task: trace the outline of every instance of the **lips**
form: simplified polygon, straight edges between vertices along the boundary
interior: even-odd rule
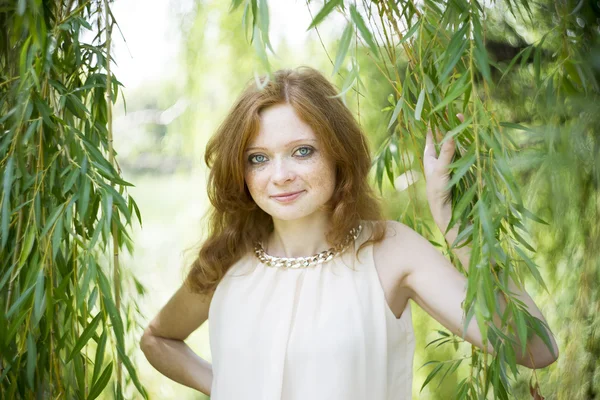
[[[270,196],[274,199],[280,202],[289,202],[294,200],[299,197],[303,192],[304,194],[304,190],[301,191],[284,193],[274,196]]]

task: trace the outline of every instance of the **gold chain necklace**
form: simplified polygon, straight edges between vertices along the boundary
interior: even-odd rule
[[[254,250],[255,254],[259,261],[269,267],[288,268],[296,269],[318,265],[329,261],[346,249],[350,243],[358,237],[362,229],[362,225],[357,225],[359,226],[350,230],[346,239],[342,244],[308,257],[297,257],[293,258],[272,256],[266,253],[261,242],[256,242]]]

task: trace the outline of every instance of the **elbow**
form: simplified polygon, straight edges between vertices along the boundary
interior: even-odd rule
[[[141,337],[140,342],[139,344],[142,351],[146,356],[147,357],[150,350],[156,342],[156,338],[153,334],[150,326],[148,326],[144,331],[144,332]]]
[[[532,359],[525,360],[521,365],[522,365],[530,369],[541,369],[549,366],[557,361],[559,356],[559,352],[558,347],[554,347],[554,354],[548,352],[541,356],[535,357],[532,361]]]

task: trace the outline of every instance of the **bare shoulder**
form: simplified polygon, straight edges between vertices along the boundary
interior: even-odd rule
[[[410,268],[413,264],[409,262],[412,249],[411,242],[414,242],[414,235],[421,237],[409,227],[398,221],[389,220],[385,222],[385,233],[384,238],[373,246],[374,260],[382,280],[392,280],[392,286],[402,287],[410,271]]]

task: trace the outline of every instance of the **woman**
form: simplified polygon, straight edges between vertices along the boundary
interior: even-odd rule
[[[449,330],[462,336],[462,309],[466,280],[437,249],[405,224],[385,220],[367,179],[371,163],[366,138],[331,84],[320,73],[311,68],[278,71],[262,89],[250,83],[207,146],[205,161],[211,169],[208,184],[211,208],[208,235],[186,281],[148,326],[140,344],[150,363],[165,376],[218,399],[411,399],[414,340],[409,299],[414,301]],[[455,144],[448,140],[437,158],[432,136],[428,133],[425,157],[428,197],[435,220],[444,231],[452,215],[444,189]],[[535,369],[554,363],[559,351],[550,331],[554,352],[550,352],[539,337],[533,336],[527,344],[528,355],[524,356],[517,350],[518,363]],[[209,318],[212,365],[194,354],[183,340]],[[530,314],[544,321],[544,317],[528,295],[513,285],[512,289],[528,307]],[[482,349],[483,343],[475,319],[471,321],[464,338]],[[468,254],[462,249],[461,261],[468,266]],[[446,240],[453,241],[457,231],[451,229]]]

